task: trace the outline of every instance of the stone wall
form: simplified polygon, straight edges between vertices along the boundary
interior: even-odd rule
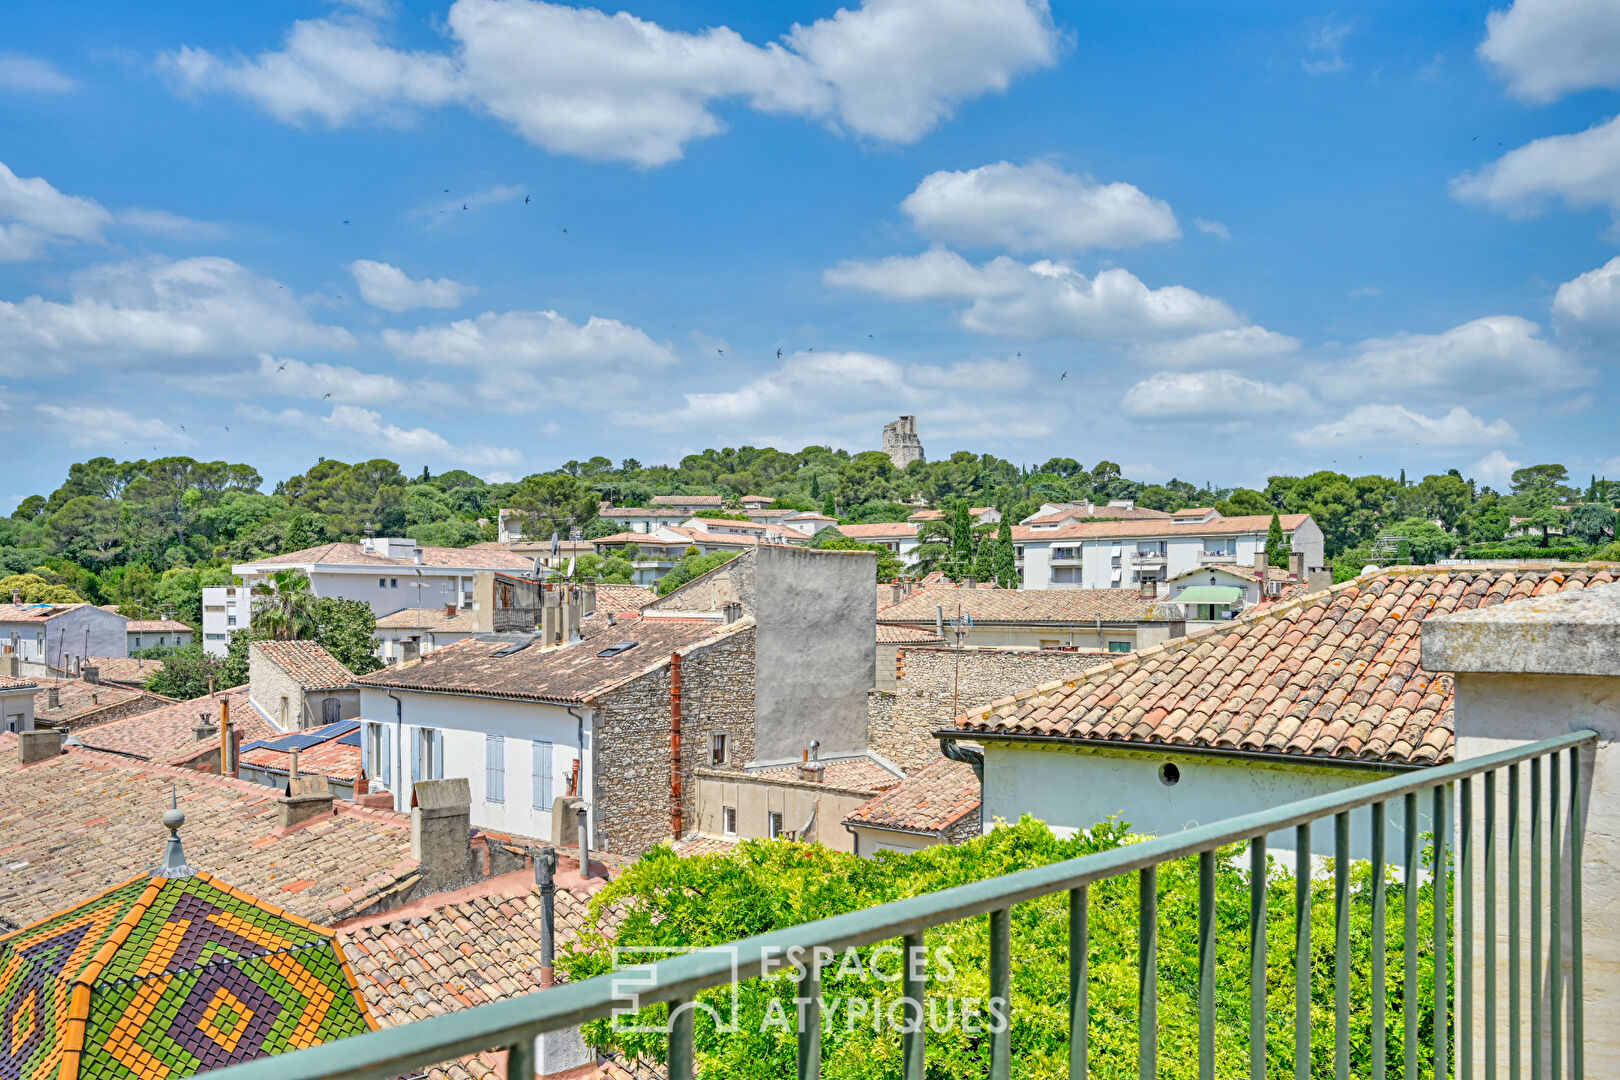
[[[597,845],[617,855],[634,856],[671,837],[671,735],[670,666],[666,663],[606,697],[597,720],[595,752]],[[754,757],[754,681],[755,631],[750,625],[713,644],[697,647],[682,655],[682,784],[683,832],[695,830],[698,813],[697,769],[712,769],[711,736],[722,731],[728,735],[727,767],[739,768]]]
[[[744,551],[724,564],[688,582],[646,606],[648,612],[665,611],[699,612],[708,613],[721,611],[726,603],[741,603],[746,613],[755,614],[756,605],[757,549]]]
[[[943,646],[907,646],[898,650],[896,691],[892,696],[876,692],[869,695],[868,738],[870,749],[909,770],[922,766],[940,754],[931,732],[951,726],[956,716],[1040,683],[1075,677],[1088,669],[1122,658],[1117,654],[1093,651],[1019,650],[969,647],[959,650]]]

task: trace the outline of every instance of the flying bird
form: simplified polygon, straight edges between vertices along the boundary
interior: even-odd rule
[[[224,429],[227,432],[231,431],[230,430],[229,426],[225,426]]]
[[[562,233],[567,234],[568,232],[567,228],[562,228]]]
[[[277,369],[278,373],[285,371],[286,367],[286,363],[282,363]]]
[[[333,395],[329,392],[324,394],[322,400],[330,399]]]
[[[524,204],[526,205],[530,204],[531,198],[529,195],[525,195]]]
[[[450,189],[443,189],[444,194],[445,193],[449,193]]]
[[[1060,382],[1066,380],[1068,373],[1066,370],[1060,377]]]
[[[185,425],[181,424],[178,428],[183,432],[186,430]]]
[[[776,356],[779,361],[783,355],[783,351],[780,347],[776,352]]]
[[[1477,141],[1478,137],[1476,134],[1471,140],[1471,142],[1476,141]]]
[[[717,352],[720,356],[724,356],[724,354],[723,349],[721,349],[717,348]]]
[[[462,210],[468,210],[468,205],[464,202],[463,207],[462,205]]]

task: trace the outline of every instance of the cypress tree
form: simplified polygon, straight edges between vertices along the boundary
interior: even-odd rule
[[[1281,568],[1287,568],[1289,550],[1278,515],[1274,512],[1269,529],[1266,544],[1267,561],[1270,566]]]
[[[837,517],[835,501],[833,495],[830,491],[826,496],[823,508],[823,512],[826,516],[835,518]]]
[[[995,542],[993,566],[995,581],[1003,588],[1016,588],[1018,584],[1015,549],[1012,537],[1010,522],[1004,518],[999,525]]]

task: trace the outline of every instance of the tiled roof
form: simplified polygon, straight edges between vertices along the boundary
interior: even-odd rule
[[[1133,622],[1171,617],[1155,599],[1141,597],[1133,589],[1062,589],[1040,590],[999,589],[960,589],[953,586],[920,588],[898,603],[878,612],[879,623],[935,623],[936,607],[943,606],[945,618],[952,619],[960,612],[971,617],[974,623],[1040,623],[1063,624],[1083,622]]]
[[[415,662],[382,669],[356,679],[357,684],[542,701],[585,702],[669,661],[670,654],[752,627],[752,620],[747,617],[725,626],[708,619],[642,619],[609,627],[605,620],[588,619],[581,627],[583,641],[561,646],[528,645],[505,656],[495,655],[521,642],[470,638],[433,652]],[[596,654],[621,641],[635,641],[637,646],[605,658]]]
[[[288,736],[272,733],[253,743],[244,741],[241,751],[241,763],[281,773],[289,772],[291,746],[296,742],[299,746],[299,774],[304,775],[320,775],[347,783],[355,782],[362,771],[362,757],[359,736],[359,722],[351,720],[334,723],[321,728]]]
[[[609,507],[599,511],[598,516],[611,519],[626,518],[647,518],[654,517],[681,520],[691,516],[689,509],[677,507]]]
[[[19,768],[16,735],[0,732],[0,828],[7,871],[0,874],[0,918],[17,926],[43,918],[87,896],[111,887],[152,865],[163,844],[162,814],[169,808],[171,785],[188,820],[184,840],[191,865],[228,871],[235,883],[259,896],[272,898],[294,914],[319,922],[338,921],[370,906],[382,894],[415,876],[417,864],[410,856],[410,828],[407,816],[337,801],[335,813],[280,836],[275,836],[277,788],[81,749]]]
[[[36,695],[35,713],[36,719],[71,725],[75,722],[94,718],[93,714],[115,706],[127,707],[133,702],[145,702],[151,709],[174,703],[174,699],[142,689],[102,683],[91,683],[80,678],[35,680],[40,689]],[[56,689],[59,704],[54,708],[49,708],[49,692]]]
[[[0,1075],[13,1080],[168,1080],[371,1031],[371,1017],[332,931],[267,904],[204,873],[172,878],[144,873],[0,940],[0,1002],[7,1002],[5,1033],[0,1039]],[[153,845],[147,854],[154,863],[160,847]]]
[[[241,565],[259,570],[319,563],[330,564],[405,568],[417,565],[411,557],[389,558],[365,553],[360,544],[338,542],[243,562]],[[532,567],[532,557],[500,548],[476,546],[464,548],[421,546],[422,566],[476,569],[513,569],[526,570]]]
[[[391,1027],[540,990],[539,976],[541,900],[532,883],[526,887],[437,907],[409,917],[373,920],[339,931],[338,942],[356,974],[356,981],[380,1027]],[[577,941],[587,923],[587,901],[560,887],[554,897],[555,949],[559,953]],[[500,1055],[482,1054],[446,1063],[427,1071],[428,1080],[496,1080],[506,1075]],[[668,1076],[663,1068],[608,1057],[577,1080],[652,1080]]]
[[[894,523],[878,523],[839,525],[835,526],[839,532],[850,539],[863,540],[879,538],[915,538],[918,533],[918,526],[910,522],[898,522]]]
[[[898,625],[879,623],[876,629],[876,642],[882,644],[911,644],[934,643],[944,640],[931,630]]]
[[[637,611],[657,598],[652,589],[637,585],[597,584],[596,589],[596,613],[601,614],[619,614]]]
[[[870,758],[862,757],[824,762],[822,783],[829,787],[861,791],[882,791],[900,782],[902,777]],[[746,776],[780,780],[799,780],[799,764],[747,771]]]
[[[1260,751],[1295,757],[1342,758],[1417,765],[1450,761],[1453,751],[1453,680],[1449,674],[1428,672],[1420,664],[1420,628],[1425,617],[1617,581],[1620,571],[1569,566],[1554,570],[1518,568],[1401,569],[1364,577],[1291,602],[1266,605],[1256,614],[1155,647],[1071,681],[1046,684],[1000,700],[957,721],[959,729],[987,733],[1004,732],[1061,739]]]
[[[915,771],[902,782],[853,810],[844,820],[849,823],[916,833],[938,834],[979,808],[980,802],[980,784],[971,767],[965,763],[943,758],[938,759]]]
[[[447,615],[443,607],[431,608],[406,608],[378,618],[376,622],[377,629],[417,629],[443,633],[456,632],[473,633],[477,631],[475,612],[470,608],[459,608],[454,615]]]
[[[641,547],[678,547],[683,548],[691,544],[690,535],[684,531],[678,530],[673,527],[665,526],[673,533],[680,533],[676,538],[662,538],[650,533],[622,532],[596,538],[591,542],[597,545],[634,543]],[[741,539],[739,536],[732,539]]]
[[[287,641],[264,641],[252,643],[249,650],[260,654],[283,671],[306,691],[326,690],[346,687],[355,677],[347,667],[333,657],[318,642],[291,640]]]
[[[163,660],[128,657],[95,657],[85,659],[84,664],[95,667],[102,682],[111,682],[142,686],[154,675],[162,671],[164,667]]]
[[[1140,507],[1112,507],[1104,505],[1078,503],[1068,505],[1059,510],[1027,519],[1023,524],[1049,524],[1073,518],[1093,518],[1101,520],[1126,521],[1169,521],[1172,515],[1167,512]]]
[[[656,507],[661,506],[696,507],[721,507],[724,503],[723,497],[711,495],[660,495],[651,497],[650,502]]]
[[[1259,576],[1252,565],[1240,564],[1214,563],[1186,570],[1166,580],[1176,581],[1202,573],[1219,572],[1231,574],[1252,582],[1257,581]],[[1276,567],[1267,567],[1266,581],[1290,583],[1297,580],[1289,570]]]
[[[0,676],[0,690],[32,688],[37,685],[36,681],[30,678],[20,678],[5,676]]]
[[[15,604],[9,603],[0,603],[0,622],[43,622],[91,605],[83,603],[57,603]]]
[[[244,685],[218,694],[185,701],[132,716],[75,730],[74,735],[88,748],[117,753],[142,760],[169,761],[176,757],[189,757],[201,747],[194,731],[204,713],[217,728],[221,703],[228,703],[231,722],[244,744],[276,734],[270,724],[248,703],[248,688]],[[217,745],[217,733],[213,738],[213,745]]]
[[[736,848],[738,840],[700,835],[693,835],[674,842],[672,846],[678,855],[685,857],[693,857],[728,854]]]
[[[1117,521],[1076,522],[1051,529],[1033,529],[1028,526],[1013,526],[1013,539],[1020,542],[1074,539],[1109,539],[1116,538],[1233,535],[1247,533],[1265,533],[1269,528],[1272,515],[1251,515],[1217,518],[1208,522],[1173,523],[1167,516],[1158,521]],[[1309,518],[1309,514],[1280,514],[1280,527],[1287,532],[1295,530]]]
[[[180,632],[189,633],[193,632],[192,627],[182,622],[170,619],[148,620],[132,620],[126,622],[126,631],[130,633],[161,633]]]

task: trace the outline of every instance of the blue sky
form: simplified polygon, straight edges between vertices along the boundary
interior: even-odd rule
[[[863,5],[634,2],[626,12],[519,0],[341,4],[58,4],[13,9],[0,53],[0,418],[9,457],[0,508],[56,486],[72,460],[177,453],[255,463],[271,482],[328,455],[508,478],[597,454],[664,462],[712,445],[875,447],[884,420],[913,412],[932,457],[970,447],[1033,463],[1055,455],[1121,462],[1136,477],[1252,485],[1277,472],[1462,470],[1499,486],[1515,463],[1563,461],[1577,474],[1620,475],[1615,361],[1620,335],[1620,8],[1606,0],[1520,0],[1514,5],[1111,4],[1000,0],[869,0]]]

